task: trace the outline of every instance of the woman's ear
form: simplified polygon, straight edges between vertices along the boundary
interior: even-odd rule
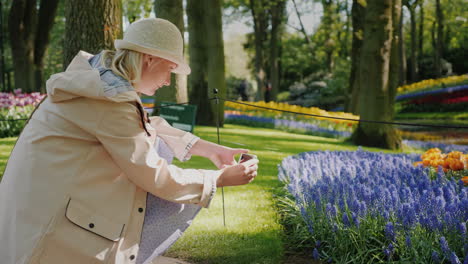
[[[147,66],[150,67],[157,65],[162,60],[161,58],[146,54],[144,54],[144,64],[145,62]]]
[[[143,54],[143,64],[147,66],[151,65],[152,56],[148,54]]]

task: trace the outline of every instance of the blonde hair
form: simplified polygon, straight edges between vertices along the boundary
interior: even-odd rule
[[[136,83],[140,81],[142,68],[143,54],[139,52],[131,50],[125,49],[118,49],[115,51],[105,50],[102,55],[101,60],[101,64],[110,69],[116,74],[124,78],[132,83]]]

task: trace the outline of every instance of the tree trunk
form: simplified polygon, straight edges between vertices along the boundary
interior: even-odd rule
[[[349,46],[349,42],[350,44],[349,38],[351,27],[351,18],[352,16],[349,10],[349,5],[348,1],[345,1],[345,7],[344,7],[346,14],[345,34],[344,41],[342,41],[342,46],[341,51],[340,53],[342,58],[347,58],[349,55],[349,50],[350,52]]]
[[[218,96],[222,98],[226,98],[225,64],[224,55],[224,46],[222,30],[222,0],[204,0],[205,14],[205,23],[207,42],[206,40],[207,45],[205,50],[208,57],[207,74],[208,72],[208,94],[211,99],[216,95],[212,92],[216,89],[218,90]],[[219,101],[218,109],[215,101],[211,100],[210,102],[213,115],[218,115],[220,124],[223,125],[224,121],[224,101]],[[209,119],[205,118],[206,121],[202,124],[211,125],[216,125],[216,118]]]
[[[285,2],[282,0],[280,0],[273,3],[271,9],[271,26],[270,49],[270,71],[271,89],[270,100],[275,101],[278,93],[279,93],[279,62],[280,58],[279,55],[279,51],[281,43],[282,27],[283,18],[285,9]]]
[[[359,112],[360,118],[366,120],[387,121],[391,121],[393,113],[390,82],[389,78],[390,72],[390,61],[392,46],[392,29],[393,25],[392,20],[393,0],[382,0],[380,1],[368,1],[365,15],[364,34],[360,65],[360,75],[367,78],[360,78],[360,100],[366,104],[359,104]],[[356,144],[361,145],[393,149],[398,149],[400,146],[400,141],[397,136],[394,128],[390,125],[360,122],[356,130],[353,135],[353,140]]]
[[[410,34],[411,38],[411,51],[410,58],[411,56],[410,71],[410,81],[415,83],[418,79],[417,74],[417,44],[416,33],[417,35],[416,28],[416,16],[415,9],[416,5],[414,2],[412,5],[408,5],[408,8],[410,12],[410,18],[411,30]]]
[[[205,52],[206,42],[206,35],[204,23],[204,14],[203,5],[197,2],[201,0],[187,0],[186,10],[188,21],[189,43],[189,61],[192,72],[188,77],[189,95],[190,102],[198,106],[197,113],[197,123],[205,122],[204,116],[209,116],[212,120],[214,117],[211,107],[204,107],[208,105],[207,102],[207,98],[209,98],[207,76],[207,66],[206,62],[208,58]]]
[[[66,23],[65,28],[64,53],[64,67],[66,68],[78,51],[82,50],[94,54],[99,52],[104,49],[114,50],[114,40],[122,37],[122,5],[121,0],[103,0],[99,1],[89,0],[83,0],[81,1],[66,1],[65,12]]]
[[[392,15],[393,32],[392,33],[392,43],[390,59],[389,85],[389,106],[390,120],[393,120],[394,116],[394,105],[397,89],[400,83],[400,71],[402,62],[401,59],[401,48],[400,50],[402,39],[400,38],[401,34],[402,25],[401,27],[402,4],[402,0],[393,0]]]
[[[418,66],[421,57],[423,53],[423,42],[424,24],[424,0],[420,0],[419,3],[419,9],[420,13],[419,20],[419,26],[418,49],[418,56],[419,54],[418,62]]]
[[[218,96],[222,98],[226,98],[224,51],[222,33],[221,0],[187,0],[187,11],[189,30],[189,49],[190,65],[192,69],[192,73],[189,77],[190,97],[190,102],[194,104],[198,105],[197,118],[197,123],[203,125],[208,125],[212,126],[216,125],[217,116],[219,112],[220,123],[222,126],[224,118],[224,101],[219,101],[219,108],[216,108],[216,102],[209,99],[214,97],[214,89],[218,89]]]
[[[322,24],[324,28],[323,29],[325,36],[325,40],[324,44],[325,46],[326,60],[325,64],[327,68],[327,73],[332,73],[334,64],[333,55],[334,50],[336,46],[332,37],[332,29],[331,27],[334,22],[333,19],[333,10],[334,8],[332,0],[322,0],[323,11]]]
[[[444,25],[442,9],[441,10],[440,0],[436,0],[436,10],[437,32],[436,44],[435,55],[435,67],[436,77],[441,77],[442,75],[442,65],[443,37],[443,29]]]
[[[266,38],[266,32],[268,25],[267,20],[267,16],[264,10],[265,10],[263,0],[249,0],[250,7],[253,19],[254,25],[255,47],[255,76],[257,83],[257,91],[256,100],[263,100],[265,99],[264,95],[266,82],[265,81],[266,75],[264,63],[263,44]]]
[[[353,0],[352,9],[352,25],[353,29],[352,38],[351,61],[351,70],[350,74],[349,87],[347,93],[347,100],[345,108],[346,111],[356,114],[358,113],[357,107],[359,103],[360,77],[359,69],[363,37],[365,7],[361,5],[360,1],[356,0]]]
[[[18,0],[12,2],[9,17],[9,26],[10,44],[12,53],[14,72],[15,88],[20,89],[24,92],[33,92],[35,83],[34,78],[34,38],[37,15],[36,4],[36,0]]]
[[[171,85],[160,89],[157,91],[156,96],[155,105],[159,106],[162,101],[176,102],[179,103],[186,102],[188,101],[187,84],[187,76],[179,74],[172,74],[171,79]],[[181,32],[183,38],[185,29],[183,18],[183,9],[182,0],[156,0],[154,3],[154,8],[156,15],[156,17],[161,18],[168,20],[177,26]]]
[[[39,15],[38,19],[37,30],[35,39],[34,56],[35,80],[35,90],[44,93],[46,92],[45,88],[45,84],[43,80],[44,63],[44,59],[50,40],[50,33],[53,26],[58,6],[59,0],[42,0],[40,3]]]
[[[400,8],[400,13],[399,17],[400,19],[398,23],[399,27],[398,29],[399,37],[399,53],[400,57],[399,82],[399,86],[404,85],[408,82],[406,80],[407,78],[407,72],[406,53],[404,40],[403,23],[403,8]]]

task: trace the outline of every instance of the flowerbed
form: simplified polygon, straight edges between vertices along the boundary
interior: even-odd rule
[[[434,101],[438,102],[440,98],[441,99],[445,99],[456,98],[466,95],[468,91],[468,85],[461,85],[457,86],[432,90],[427,90],[414,92],[397,96],[395,101],[403,101],[411,99],[420,98],[425,98],[423,99],[418,99],[414,102],[423,102]]]
[[[21,132],[25,124],[26,120],[31,114],[38,103],[46,96],[39,93],[21,93],[20,88],[13,93],[0,93],[0,138],[18,136]]]
[[[437,142],[438,145],[442,143],[448,145],[447,147],[443,147],[448,150],[453,145],[468,145],[468,132],[456,131],[450,131],[452,132],[444,131],[411,131],[397,130],[397,132],[402,138],[406,140],[410,140],[410,142],[405,142],[410,146],[415,145],[413,146],[419,148],[417,141],[428,141]],[[423,145],[425,149],[431,148]],[[415,141],[413,145],[413,141]],[[426,143],[426,145],[430,143]]]
[[[310,122],[298,121],[283,119],[279,119],[264,117],[252,116],[241,114],[235,112],[225,111],[225,123],[244,125],[255,127],[273,128],[281,130],[290,132],[308,134],[312,135],[336,138],[343,137],[347,137],[351,136],[351,131],[341,131],[333,129],[335,128],[331,124],[328,128],[314,124]]]
[[[249,105],[238,104],[231,102],[225,102],[226,110],[232,110],[239,111],[243,113],[248,113],[252,115],[266,117],[276,117],[280,116],[287,117],[292,117],[299,120],[320,120],[337,124],[341,124],[345,126],[353,125],[355,122],[344,120],[330,119],[326,117],[333,117],[353,119],[359,119],[359,116],[354,115],[349,113],[339,112],[329,112],[316,107],[304,107],[295,105],[291,105],[284,103],[268,102],[268,103],[262,101],[258,102],[248,102]],[[260,107],[272,108],[283,111],[287,111],[300,113],[305,114],[326,116],[325,118],[321,117],[308,116],[304,115],[296,116],[296,114],[287,113],[278,111],[265,109]],[[291,119],[289,118],[283,118],[286,119]]]
[[[460,151],[466,153],[468,153],[468,145],[463,145],[447,144],[438,142],[430,141],[407,140],[406,140],[403,140],[403,144],[404,144],[411,147],[419,149],[426,150],[433,148],[438,148],[444,152],[456,151]]]
[[[347,137],[350,135],[357,123],[352,121],[326,118],[327,117],[347,118],[359,120],[359,116],[341,112],[330,112],[314,107],[307,108],[295,105],[291,105],[284,103],[266,102],[247,102],[251,105],[244,105],[231,102],[225,102],[225,121],[228,123],[241,124],[245,125],[272,128],[277,128],[286,131],[303,133],[329,137]],[[287,112],[295,112],[304,114],[326,116],[324,117],[318,117],[289,113]],[[260,108],[258,107],[265,107],[282,110],[278,111]]]
[[[312,257],[335,263],[373,263],[389,261],[397,261],[403,263],[460,263],[460,259],[467,261],[468,245],[466,226],[468,215],[468,190],[461,181],[446,177],[442,169],[434,174],[431,169],[412,165],[421,159],[416,155],[402,154],[387,154],[368,152],[360,150],[353,152],[334,152],[324,151],[303,153],[285,158],[279,167],[279,178],[286,183],[287,188],[294,198],[309,231],[307,238],[313,248]]]
[[[420,91],[436,89],[442,87],[452,86],[464,84],[468,83],[468,75],[464,74],[466,75],[452,76],[443,78],[435,79],[429,79],[425,80],[415,83],[398,87],[397,90],[398,94],[402,95],[403,94],[411,93]]]

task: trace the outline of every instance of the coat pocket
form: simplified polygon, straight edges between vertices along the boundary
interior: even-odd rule
[[[86,230],[111,241],[119,241],[120,239],[125,225],[123,224],[116,223],[109,219],[103,216],[97,214],[88,209],[84,205],[80,203],[75,200],[70,199],[66,211],[65,216],[69,221]]]
[[[44,238],[43,250],[39,259],[39,263],[44,264],[66,263],[71,264],[94,263],[99,264],[106,263],[110,256],[117,247],[117,242],[122,236],[125,225],[121,223],[115,223],[111,218],[99,214],[94,210],[91,209],[83,203],[77,200],[70,199],[65,209],[65,213],[60,216],[55,228]]]

